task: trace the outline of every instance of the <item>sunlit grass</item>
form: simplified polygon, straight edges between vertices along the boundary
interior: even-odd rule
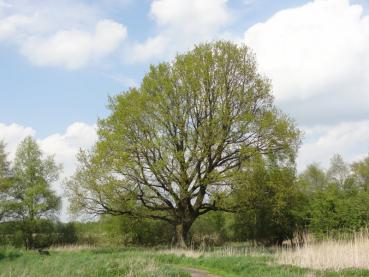
[[[144,277],[163,276],[190,276],[183,270],[187,267],[203,269],[218,276],[271,276],[292,276],[369,276],[369,270],[359,269],[351,269],[343,271],[336,271],[347,267],[343,266],[326,270],[327,267],[317,267],[313,265],[295,262],[286,259],[296,257],[297,253],[303,249],[291,250],[281,250],[262,248],[254,248],[250,246],[236,246],[219,247],[207,250],[203,249],[198,250],[192,249],[161,249],[155,250],[151,248],[101,248],[82,246],[57,247],[50,249],[50,256],[41,256],[35,251],[25,251],[12,248],[0,249],[0,276],[38,276],[118,276]],[[368,241],[358,241],[350,247],[359,247],[358,245],[365,242],[362,249],[369,249]],[[338,249],[325,248],[332,253],[320,252],[328,257],[334,257],[333,251]],[[327,243],[319,246],[326,247],[331,244]],[[314,249],[321,251],[320,247]],[[360,251],[354,253],[361,255]],[[310,252],[310,258],[314,254]],[[337,257],[336,262],[341,261]]]
[[[77,251],[73,249],[67,252],[64,248],[63,251],[50,251],[51,256],[41,256],[35,251],[15,251],[16,255],[9,255],[13,252],[8,251],[4,252],[0,264],[0,276],[22,276],[26,277],[53,276],[121,276],[153,277],[160,276],[190,276],[179,268],[171,265],[160,263],[154,258],[137,252],[125,251],[102,251],[82,250]]]

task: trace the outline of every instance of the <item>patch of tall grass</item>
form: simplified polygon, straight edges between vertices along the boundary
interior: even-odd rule
[[[308,268],[323,270],[327,269],[337,271],[349,268],[354,268],[369,269],[369,232],[366,230],[348,235],[347,234],[340,237],[328,238],[316,241],[307,239],[305,244],[301,246],[298,245],[294,248],[290,247],[282,248],[276,253],[276,259],[279,264],[292,265]]]

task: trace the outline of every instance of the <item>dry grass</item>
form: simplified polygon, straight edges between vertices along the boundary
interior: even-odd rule
[[[155,276],[155,273],[159,271],[160,267],[156,261],[143,257],[135,257],[133,258],[127,259],[127,262],[122,266],[124,267],[126,271],[124,276],[131,277],[136,277],[137,275],[137,269],[140,269],[141,274],[146,276]]]
[[[166,254],[171,254],[177,256],[182,256],[192,258],[197,258],[202,256],[205,257],[223,257],[246,256],[263,256],[271,254],[265,250],[267,249],[260,247],[259,248],[253,247],[245,247],[223,246],[225,247],[209,248],[201,248],[197,249],[191,248],[184,249],[176,248],[172,248],[160,251],[161,253]]]
[[[356,268],[369,269],[369,235],[366,233],[359,233],[349,240],[334,240],[332,239],[319,242],[308,242],[303,246],[294,248],[280,249],[277,253],[277,261],[281,264],[288,264],[306,268],[310,268],[322,270],[328,269],[337,271],[349,268]]]
[[[204,255],[206,253],[203,251],[191,249],[170,248],[170,249],[161,250],[160,253],[164,254],[168,254],[177,256],[181,256],[193,258],[197,258]]]
[[[61,251],[71,252],[75,252],[83,250],[90,250],[97,249],[97,247],[93,245],[78,245],[71,244],[67,245],[59,245],[50,247],[49,249],[53,251],[58,251],[63,252]]]

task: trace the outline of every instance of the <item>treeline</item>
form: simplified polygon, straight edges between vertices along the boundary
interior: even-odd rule
[[[352,233],[366,227],[369,222],[369,157],[350,165],[344,162],[340,155],[332,157],[330,167],[326,170],[315,164],[310,165],[297,177],[292,167],[278,165],[272,161],[255,161],[249,164],[249,171],[245,172],[242,180],[243,184],[239,197],[243,208],[238,213],[210,212],[196,220],[190,231],[190,244],[195,247],[221,245],[228,241],[251,241],[261,244],[270,245],[293,239],[298,242],[299,237],[307,233],[314,235],[317,239],[327,236],[335,236]],[[169,245],[174,243],[173,232],[173,226],[158,221],[121,216],[117,217],[105,215],[95,222],[55,223],[44,223],[40,227],[40,231],[37,235],[38,245],[62,244],[117,245]],[[2,241],[5,242],[4,232],[16,240],[7,242],[22,245],[17,239],[17,232],[12,231],[11,224],[3,224],[1,229]]]
[[[335,155],[331,160],[329,168],[325,169],[316,164],[309,165],[302,173],[297,175],[295,169],[290,165],[282,165],[271,159],[255,159],[249,162],[248,169],[240,176],[242,184],[238,193],[238,198],[230,201],[238,201],[240,208],[238,213],[216,212],[210,212],[197,219],[190,230],[190,244],[196,247],[203,246],[220,245],[229,241],[251,241],[258,244],[269,245],[280,244],[284,241],[291,240],[295,243],[303,243],[307,233],[318,239],[330,236],[336,236],[349,235],[366,228],[369,223],[369,157],[352,164],[345,163],[340,155]],[[97,222],[87,224],[85,230],[80,232],[80,240],[90,243],[120,245],[143,245],[174,244],[173,227],[169,224],[146,219],[138,219],[122,216],[104,216]]]
[[[352,164],[345,163],[339,154],[332,157],[329,169],[324,169],[317,164],[310,165],[298,176],[292,166],[279,164],[271,159],[260,159],[251,161],[240,180],[241,184],[237,199],[232,199],[240,204],[241,209],[237,213],[215,212],[210,212],[197,219],[190,230],[190,244],[196,247],[204,245],[220,245],[228,241],[251,241],[265,245],[279,244],[287,240],[292,240],[302,243],[305,235],[309,234],[318,239],[328,236],[337,236],[353,233],[367,227],[369,222],[369,157]],[[144,219],[134,219],[122,216],[118,217],[104,216],[99,222],[89,223],[89,227],[85,228],[84,239],[90,238],[90,242],[97,243],[152,245],[173,243],[173,228],[170,224]]]
[[[254,171],[244,178],[248,184],[246,191],[240,198],[247,203],[244,207],[244,211],[235,215],[234,225],[235,239],[246,240],[254,240],[266,244],[280,243],[284,240],[301,239],[308,233],[319,239],[328,236],[338,236],[355,232],[367,227],[369,222],[369,157],[351,164],[346,163],[340,155],[334,155],[331,160],[328,169],[324,169],[317,164],[311,164],[299,175],[295,177],[292,169],[269,166],[259,166],[258,170]]]
[[[33,222],[32,243],[32,248],[43,248],[48,247],[52,245],[57,245],[78,244],[77,227],[76,223],[66,223],[56,222],[49,220],[44,219],[42,220],[38,220]],[[22,247],[26,246],[25,241],[26,234],[22,223],[15,221],[10,221],[8,222],[4,222],[0,224],[0,246],[7,246]]]

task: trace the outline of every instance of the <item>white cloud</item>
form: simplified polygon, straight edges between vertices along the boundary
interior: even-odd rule
[[[113,20],[104,19],[103,15],[99,13],[99,9],[93,5],[87,5],[80,1],[72,1],[68,0],[58,1],[40,1],[16,0],[16,1],[0,6],[0,42],[8,42],[13,43],[20,49],[21,53],[29,59],[33,64],[41,66],[54,66],[65,67],[69,69],[74,69],[82,67],[90,63],[101,59],[117,50],[127,35],[127,30],[125,26]]]
[[[365,105],[369,104],[367,88],[369,84],[369,16],[363,14],[363,8],[359,5],[351,5],[348,0],[316,0],[305,5],[295,8],[280,11],[265,22],[256,24],[245,32],[245,42],[255,50],[261,69],[272,79],[277,99],[281,101],[302,100],[321,94],[329,94],[332,98],[341,94],[350,95],[351,99],[367,97],[364,101]]]
[[[181,0],[156,0],[151,3],[150,15],[152,16],[159,26],[163,26],[173,28],[180,28],[182,34],[184,33],[205,35],[207,33],[211,33],[215,31],[229,20],[229,15],[227,11],[226,0],[204,0],[200,1],[196,0],[189,0],[185,1]]]
[[[342,154],[347,161],[357,160],[368,154],[369,150],[369,48],[369,15],[364,15],[362,6],[352,4],[347,0],[316,0],[299,7],[280,11],[263,23],[258,23],[247,30],[244,35],[244,40],[255,52],[260,68],[272,81],[277,102],[283,109],[297,119],[297,122],[305,126],[305,139],[297,159],[298,169],[302,170],[310,163],[317,162],[327,168],[330,158],[336,153]]]
[[[97,140],[96,126],[78,122],[77,122],[70,125],[66,130],[64,134],[56,134],[50,135],[43,139],[37,140],[43,152],[48,155],[54,155],[55,161],[63,166],[63,172],[59,182],[55,183],[53,187],[58,193],[60,195],[64,196],[64,188],[62,184],[63,180],[69,177],[74,173],[77,164],[76,155],[80,149],[88,149],[94,145]],[[69,203],[65,197],[63,197],[63,206],[61,212],[61,219],[64,221],[69,219],[68,212]]]
[[[344,158],[346,160],[350,162],[362,158],[369,153],[369,120],[362,120],[364,121],[352,122],[345,122],[331,126],[316,126],[312,128],[304,128],[306,141],[300,150],[297,162],[299,170],[303,170],[310,163],[317,162],[326,167],[328,166],[330,158],[335,154],[341,154]]]
[[[97,140],[96,127],[80,122],[76,122],[68,127],[64,134],[54,134],[50,135],[43,139],[38,140],[38,141],[43,152],[49,155],[55,155],[55,161],[63,165],[63,176],[69,176],[73,174],[76,164],[76,156],[80,148],[86,149],[90,148]]]
[[[159,35],[157,36],[148,38],[145,42],[141,44],[137,44],[132,47],[132,49],[128,49],[129,53],[126,58],[129,62],[144,62],[156,57],[161,57],[165,52],[168,48],[170,44],[170,39],[165,36]]]
[[[62,66],[71,69],[79,68],[85,66],[88,62],[105,56],[111,53],[117,49],[120,43],[126,36],[127,32],[126,28],[122,25],[113,21],[107,20],[101,20],[96,25],[96,29],[93,33],[77,30],[70,30],[60,31],[48,38],[41,38],[37,37],[27,39],[22,46],[22,52],[33,64],[41,66]]]
[[[63,134],[53,134],[41,139],[37,139],[41,149],[45,155],[53,155],[57,164],[63,165],[63,171],[58,182],[53,184],[53,188],[59,195],[63,196],[64,192],[62,184],[64,179],[72,175],[76,167],[77,162],[76,157],[79,149],[88,149],[93,146],[97,139],[96,126],[87,124],[85,123],[77,122],[70,125]],[[6,150],[9,154],[10,161],[14,158],[17,145],[27,136],[36,136],[36,131],[30,127],[26,127],[16,124],[12,124],[8,125],[0,123],[0,140],[3,140],[7,145]],[[67,212],[68,204],[67,200],[63,197],[63,205],[61,213],[61,220],[67,220],[68,216]]]
[[[0,141],[4,141],[5,142],[7,147],[6,148],[7,152],[9,153],[10,159],[13,159],[17,146],[25,137],[30,136],[34,136],[36,132],[35,130],[29,127],[25,127],[14,123],[9,125],[4,124],[0,123]]]
[[[170,56],[174,54],[178,51],[185,50],[193,46],[193,44],[201,41],[213,39],[218,36],[220,31],[231,19],[231,15],[227,5],[227,0],[204,0],[200,1],[196,0],[155,0],[151,2],[150,15],[157,25],[158,31],[158,35],[148,38],[145,42],[134,45],[132,52],[126,55],[127,62],[141,62],[156,58],[156,59]]]
[[[32,22],[32,18],[27,16],[21,15],[12,15],[0,20],[0,39],[4,39],[16,37],[19,30],[31,24]]]

